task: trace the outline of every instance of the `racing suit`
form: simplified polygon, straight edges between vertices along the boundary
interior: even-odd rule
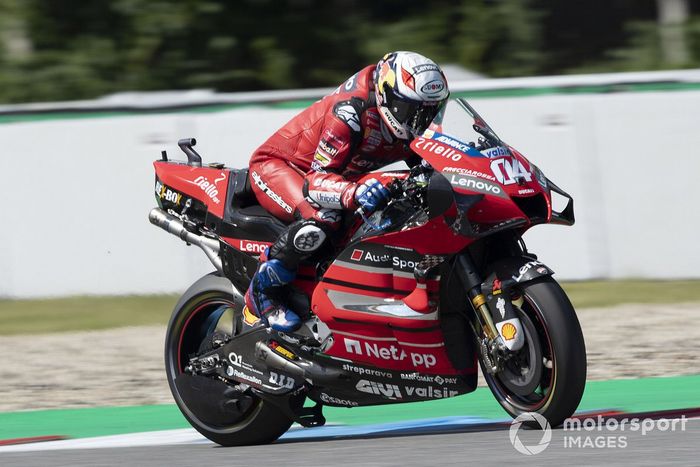
[[[255,151],[251,159],[249,172],[254,193],[262,206],[281,220],[292,223],[261,259],[262,263],[273,259],[287,271],[275,270],[256,290],[252,283],[246,295],[246,304],[258,316],[263,316],[265,306],[253,301],[251,295],[273,286],[285,285],[294,278],[299,261],[312,255],[324,245],[330,235],[340,226],[343,211],[356,209],[355,193],[358,187],[356,180],[366,173],[397,161],[410,159],[413,154],[405,141],[396,139],[384,125],[376,108],[373,75],[374,65],[362,69],[337,88],[335,92],[319,100],[290,120]]]

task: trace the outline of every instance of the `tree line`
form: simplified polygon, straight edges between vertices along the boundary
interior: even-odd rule
[[[93,0],[83,3],[72,0],[0,0],[0,103],[84,99],[120,91],[206,88],[221,91],[234,91],[331,86],[392,50],[415,50],[441,63],[454,63],[487,76],[496,77],[694,67],[700,65],[700,21],[695,18],[697,6],[691,4],[687,19],[675,26],[662,25],[658,20],[658,0],[387,0],[371,2],[354,0]],[[672,40],[681,40],[682,52],[670,55],[662,42],[672,28]]]

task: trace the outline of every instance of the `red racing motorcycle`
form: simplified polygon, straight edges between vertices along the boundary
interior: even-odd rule
[[[492,394],[513,418],[524,412],[538,412],[555,427],[576,410],[583,393],[586,376],[585,344],[575,310],[553,276],[553,271],[527,250],[521,235],[534,224],[574,224],[573,200],[514,148],[505,144],[466,101],[458,98],[447,107],[460,110],[456,122],[464,123],[466,110],[475,141],[443,133],[445,118],[411,143],[411,149],[425,161],[411,170],[368,174],[366,178],[390,178],[391,201],[373,215],[346,215],[344,234],[322,258],[311,258],[301,266],[296,281],[282,289],[285,302],[306,321],[296,333],[281,333],[266,327],[244,305],[243,295],[257,266],[259,254],[278,237],[286,225],[261,208],[252,192],[253,174],[216,163],[204,165],[192,139],[178,142],[188,162],[169,161],[166,153],[155,163],[157,207],[149,215],[150,222],[202,249],[217,270],[195,282],[177,302],[168,326],[165,347],[166,376],[176,403],[193,427],[212,441],[227,446],[266,443],[277,439],[295,422],[307,427],[324,425],[323,405],[349,407],[432,400],[462,395],[476,390],[479,365]],[[566,200],[566,208],[556,212],[551,204],[554,193]]]

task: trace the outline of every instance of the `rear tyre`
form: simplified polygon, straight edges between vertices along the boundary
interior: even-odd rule
[[[167,329],[165,345],[165,365],[168,382],[175,401],[183,415],[195,429],[210,440],[223,446],[234,446],[270,443],[286,432],[292,424],[292,420],[275,407],[248,392],[241,394],[235,388],[216,379],[202,376],[192,376],[184,372],[190,358],[210,348],[212,340],[223,334],[237,335],[241,329],[243,301],[240,295],[234,298],[232,283],[224,278],[211,274],[201,278],[190,287],[176,304]]]
[[[502,407],[514,418],[523,413],[535,412],[545,417],[553,427],[557,426],[574,413],[580,402],[585,386],[587,368],[585,344],[579,322],[574,309],[565,293],[554,279],[547,277],[540,280],[524,284],[521,289],[523,302],[516,310],[523,325],[526,339],[525,345],[506,364],[503,370],[494,375],[486,373],[482,362],[482,371],[487,384]]]

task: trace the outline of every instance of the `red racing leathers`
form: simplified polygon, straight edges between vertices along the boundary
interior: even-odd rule
[[[316,254],[326,244],[330,234],[341,225],[341,209],[355,209],[356,180],[363,174],[396,161],[409,159],[412,153],[405,143],[394,138],[381,121],[375,103],[373,84],[373,66],[368,66],[351,77],[332,94],[321,99],[293,118],[258,148],[251,158],[249,173],[254,192],[261,205],[283,221],[292,222],[265,254],[261,255],[261,262],[245,295],[246,306],[256,315],[278,330],[293,331],[306,319],[305,312],[298,313],[287,308],[273,291],[292,281],[296,274],[299,262]]]
[[[396,139],[383,125],[375,105],[373,75],[375,66],[368,66],[351,77],[333,93],[316,102],[288,122],[255,151],[250,162],[250,177],[257,199],[264,208],[282,220],[290,222],[294,219],[314,219],[332,228],[336,227],[340,217],[337,212],[332,216],[329,210],[356,208],[354,196],[357,185],[353,182],[358,176],[396,161],[409,159],[412,154],[405,141]]]

